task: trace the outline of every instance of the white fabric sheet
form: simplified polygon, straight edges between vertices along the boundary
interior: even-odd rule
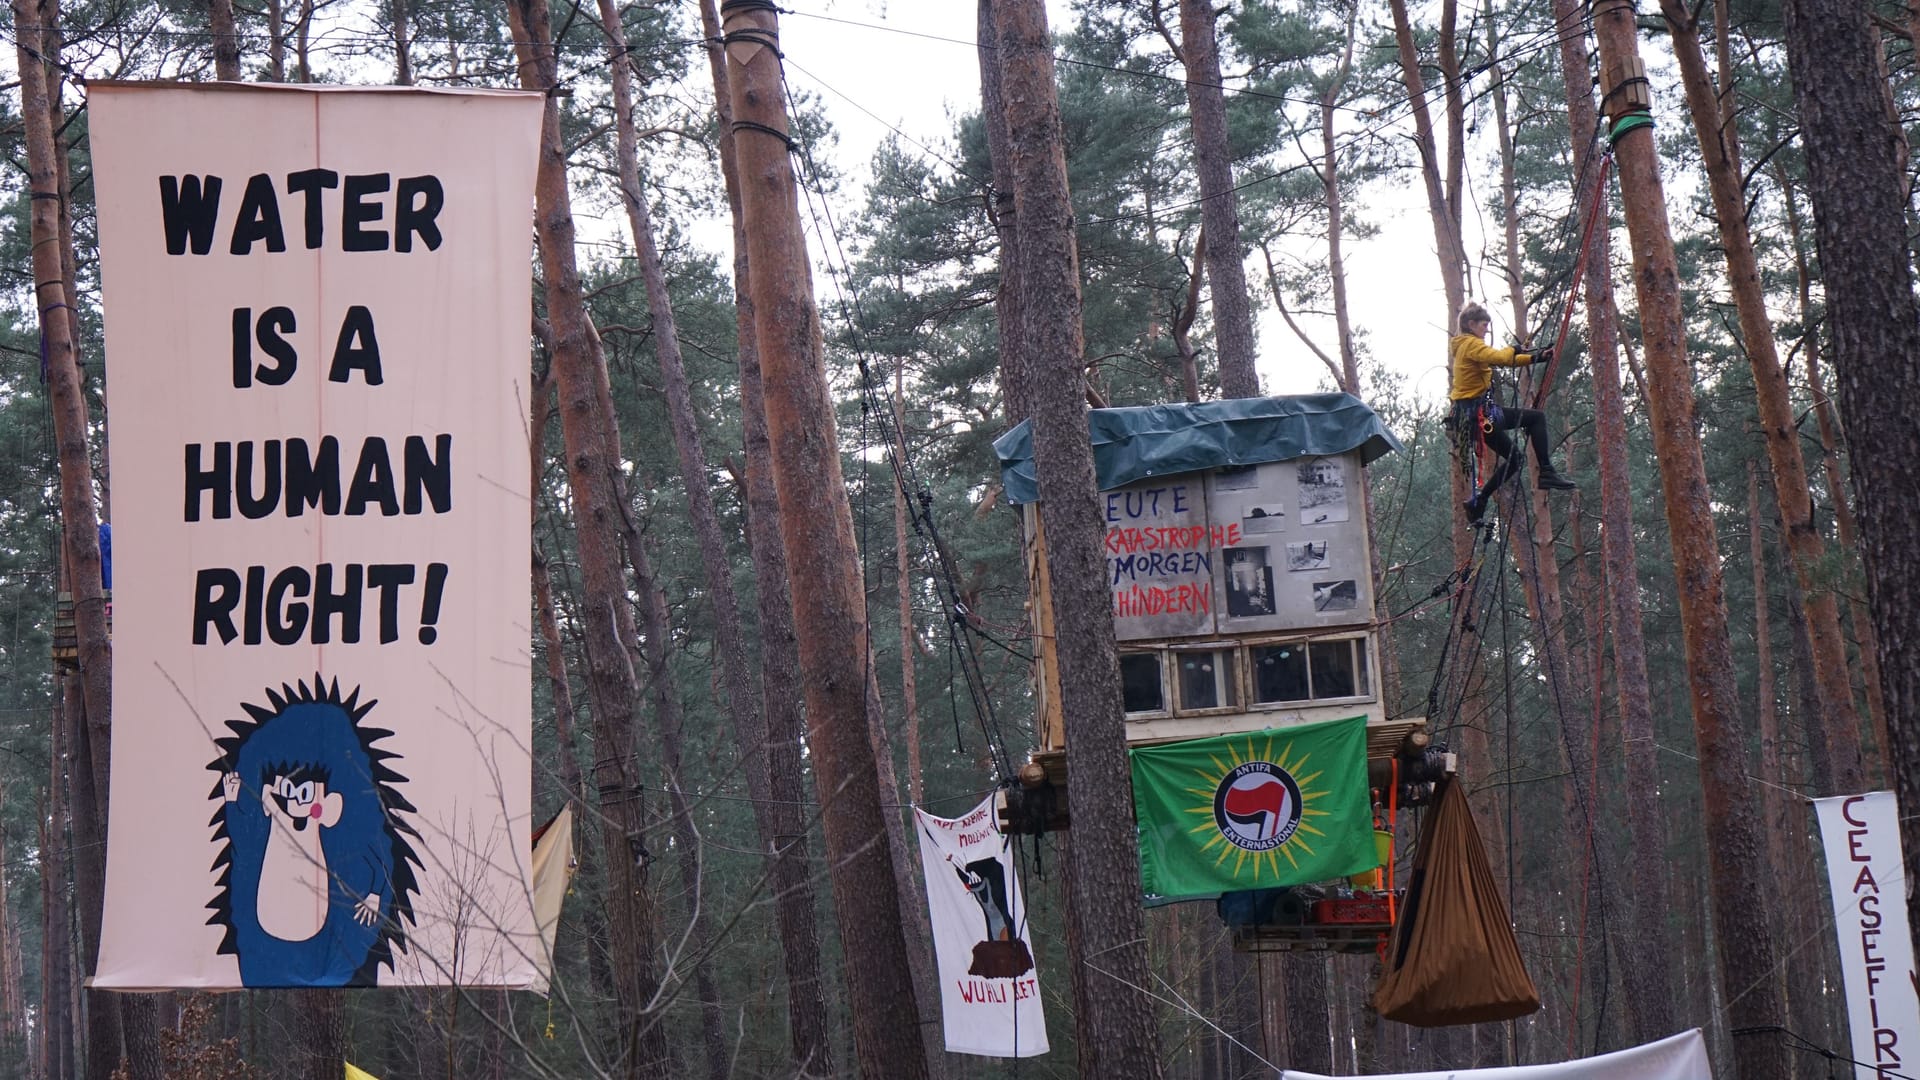
[[[951,1052],[997,1057],[1031,1057],[1049,1050],[1038,981],[1027,933],[1027,918],[1011,842],[999,832],[993,796],[958,819],[943,819],[915,809],[940,982],[946,1050]]]
[[[1395,1074],[1382,1080],[1558,1080],[1711,1080],[1712,1073],[1701,1030],[1693,1029],[1652,1043],[1585,1059],[1553,1064]],[[1282,1073],[1283,1080],[1331,1080],[1319,1074],[1287,1070]]]
[[[1848,1008],[1851,1045],[1857,1080],[1881,1080],[1883,1069],[1903,1075],[1920,1074],[1920,995],[1916,994],[1913,948],[1909,928],[1897,800],[1893,792],[1881,791],[1862,795],[1825,798],[1814,801],[1823,841]]]
[[[530,893],[529,377],[531,221],[542,98],[517,92],[101,83],[89,87],[89,120],[98,206],[111,430],[115,580],[113,755],[104,930],[96,986],[126,989],[393,984],[527,987],[540,952]],[[381,928],[399,937],[384,950],[364,939]]]

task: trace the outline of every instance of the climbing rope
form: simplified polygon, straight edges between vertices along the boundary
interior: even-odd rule
[[[1603,197],[1613,154],[1610,150],[1601,156],[1599,173],[1589,192],[1589,205],[1579,247],[1573,265],[1573,270],[1566,300],[1563,304],[1559,325],[1553,348],[1553,356],[1535,391],[1532,408],[1540,408],[1551,386],[1563,354],[1584,273],[1592,250],[1592,239],[1606,201]]]

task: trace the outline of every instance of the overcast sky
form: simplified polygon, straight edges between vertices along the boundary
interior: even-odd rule
[[[839,163],[849,180],[835,218],[842,221],[867,184],[872,151],[895,129],[936,149],[952,133],[954,117],[978,109],[978,71],[975,50],[975,4],[961,0],[786,0],[780,27],[791,81],[797,90],[816,92],[840,135]],[[1438,285],[1431,227],[1418,184],[1409,175],[1366,191],[1361,202],[1366,216],[1382,230],[1366,242],[1347,241],[1349,292],[1357,330],[1365,335],[1371,359],[1402,373],[1423,397],[1445,397],[1445,299]],[[1264,266],[1256,256],[1247,267],[1256,307],[1267,312],[1258,326],[1262,385],[1269,393],[1300,393],[1330,388],[1325,369],[1286,328],[1266,298]],[[1049,0],[1056,34],[1070,23],[1066,3]],[[1321,347],[1334,351],[1330,320],[1317,328]],[[1505,310],[1504,290],[1492,299],[1497,310]],[[822,297],[830,295],[823,280],[816,289]],[[1498,276],[1490,271],[1483,276],[1493,286]]]

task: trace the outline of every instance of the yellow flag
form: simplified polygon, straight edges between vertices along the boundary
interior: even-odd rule
[[[344,1080],[379,1080],[375,1077],[347,1061],[344,1065]]]

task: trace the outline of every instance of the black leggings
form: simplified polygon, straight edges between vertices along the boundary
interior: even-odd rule
[[[1492,429],[1484,432],[1485,443],[1501,457],[1501,462],[1484,481],[1477,496],[1483,501],[1491,496],[1509,477],[1520,472],[1521,462],[1507,431],[1523,429],[1532,447],[1537,468],[1542,471],[1549,468],[1549,446],[1544,412],[1530,409],[1499,407],[1493,419]],[[1479,430],[1479,401],[1455,402],[1456,423],[1472,425],[1468,430]]]

